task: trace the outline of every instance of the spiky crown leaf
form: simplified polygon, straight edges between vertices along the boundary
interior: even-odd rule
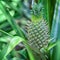
[[[32,5],[31,16],[31,18],[32,22],[36,23],[37,22],[43,18],[43,11],[42,13],[43,9],[43,6],[40,2],[39,4],[35,3]]]

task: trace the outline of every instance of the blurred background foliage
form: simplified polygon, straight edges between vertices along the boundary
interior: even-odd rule
[[[25,34],[24,29],[24,27],[27,21],[30,20],[30,14],[29,10],[30,12],[29,8],[30,10],[30,5],[28,5],[32,3],[31,2],[27,0],[1,0],[0,3],[0,47],[1,45],[0,50],[0,57],[1,55],[0,60],[29,60],[29,57],[27,51],[22,42],[18,45],[17,45],[20,41],[21,40],[18,36],[17,38],[16,35],[19,36],[24,37],[24,40],[26,38],[24,34]],[[10,45],[10,43],[11,40],[15,40],[12,42],[11,43]],[[18,38],[19,42],[17,44],[17,40]],[[7,49],[12,49],[10,51]],[[6,55],[8,57],[3,57]],[[13,42],[13,45],[11,45],[12,44]],[[8,54],[7,52],[8,50]],[[15,44],[14,42],[15,41]],[[16,46],[13,46],[14,45]],[[10,46],[12,47],[9,47]]]

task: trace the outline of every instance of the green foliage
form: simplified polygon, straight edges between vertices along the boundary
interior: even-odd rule
[[[42,60],[60,60],[60,56],[59,58],[60,54],[60,32],[59,34],[60,30],[60,20],[59,22],[60,16],[60,1],[58,0],[52,0],[54,1],[50,0],[33,0],[35,1],[31,0],[1,0],[0,3],[0,60],[38,60],[36,59],[41,60],[42,57]],[[41,50],[43,52],[39,55],[40,54],[36,54],[36,52],[32,51],[31,47],[29,45],[27,40],[28,40],[26,36],[27,36],[26,30],[25,30],[26,28],[25,27],[28,21],[32,22],[33,23],[39,22],[41,19],[42,21],[42,19],[47,21],[50,29],[52,31],[50,32],[49,30],[49,32],[51,36],[50,40],[48,41],[50,41],[47,48],[45,48]],[[33,1],[33,4],[29,2]],[[46,56],[47,59],[43,58]],[[40,35],[44,33],[42,31],[42,33]],[[56,6],[55,4],[56,2]]]
[[[22,41],[24,40],[25,42],[23,42],[26,45],[26,47],[31,60],[34,60],[32,53],[30,52],[30,49],[29,46],[26,43],[25,37],[24,37],[22,30],[17,24],[14,18],[14,16],[10,15],[13,14],[9,12],[9,9],[11,9],[10,6],[7,5],[7,6],[6,6],[4,1],[0,1],[0,9],[2,13],[6,17],[6,20],[10,23],[8,25],[11,25],[14,31],[16,31],[16,35],[20,36],[21,38],[23,38],[23,40],[21,39]],[[5,59],[9,59],[5,57],[9,54],[9,52],[11,52],[17,44],[20,43],[20,39],[17,39],[17,37],[15,38],[15,36],[14,37],[13,41],[11,40],[11,43],[8,44],[8,45],[6,45],[6,47],[2,49],[2,51],[1,51],[1,56],[0,59],[2,60],[2,59],[5,60]],[[1,30],[0,31],[2,31],[4,34],[7,34],[9,36],[10,36],[9,33],[7,33]],[[16,10],[14,9],[14,13]],[[5,35],[6,37],[9,38]],[[18,3],[16,3],[17,5]],[[15,35],[14,33],[13,35]],[[15,40],[16,38],[17,40]],[[12,44],[12,42],[14,43]],[[16,59],[17,59],[17,56]],[[4,40],[2,39],[2,40]],[[17,54],[19,54],[17,53]],[[14,2],[15,3],[15,2]],[[12,4],[13,5],[13,4]],[[6,8],[7,8],[7,9]],[[13,9],[12,9],[13,10]],[[2,23],[2,22],[1,22]],[[7,26],[7,25],[6,26]],[[10,27],[11,28],[11,27]],[[5,29],[6,30],[6,29]],[[2,37],[3,38],[3,37]],[[18,41],[18,42],[17,42]]]
[[[51,33],[51,37],[55,37],[55,39],[51,42],[57,42],[56,48],[55,46],[53,50],[52,48],[52,60],[59,60],[60,58],[59,56],[60,54],[59,50],[60,52],[60,44],[59,46],[60,42],[60,32],[59,34],[60,28],[60,1],[58,0],[56,2],[54,14],[53,21],[52,29]],[[56,53],[55,54],[55,52],[56,52]]]

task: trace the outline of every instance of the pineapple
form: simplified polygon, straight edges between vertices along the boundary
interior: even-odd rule
[[[33,12],[31,16],[32,16],[31,19],[32,20],[27,23],[27,28],[26,26],[27,30],[26,28],[27,34],[28,43],[33,50],[38,53],[40,53],[40,52],[42,48],[46,48],[48,45],[50,38],[50,33],[49,35],[50,30],[49,32],[49,26],[47,21],[43,18],[42,11],[41,12],[42,8],[41,6],[43,5],[39,4],[37,5],[35,2],[35,6],[32,7],[32,12]],[[38,5],[40,7],[38,11]]]
[[[28,22],[27,33],[28,43],[34,51],[39,53],[41,49],[47,47],[49,42],[50,37],[48,24],[45,20],[41,19],[43,20],[41,20],[37,23],[35,24],[31,22]]]

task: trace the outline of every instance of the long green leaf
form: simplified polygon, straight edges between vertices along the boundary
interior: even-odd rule
[[[55,39],[51,42],[58,42],[56,46],[56,47],[53,48],[50,53],[51,53],[51,60],[60,60],[60,0],[56,0],[55,10],[54,15],[52,28],[51,35],[51,37],[55,37]]]
[[[5,8],[1,2],[0,3],[0,9],[3,13],[4,11],[4,14],[6,17],[8,21],[12,27],[16,32],[18,35],[24,38],[24,37],[23,33],[21,29],[17,24],[10,14],[9,13]]]
[[[49,23],[50,29],[51,27],[52,23],[51,25],[52,22],[53,14],[55,2],[56,0],[51,1],[53,0],[40,0],[43,5],[43,9],[44,7],[43,12],[43,16]]]
[[[16,45],[23,41],[24,40],[20,37],[16,36],[14,36],[8,45],[1,51],[0,56],[0,60],[4,59],[14,48]]]
[[[25,38],[22,32],[21,31],[21,30],[17,24],[15,22],[11,16],[5,8],[1,2],[0,3],[0,8],[2,12],[3,12],[6,17],[7,15],[7,19],[8,21],[15,30],[19,36],[23,37],[25,40]],[[31,50],[29,46],[28,46],[26,41],[24,40],[26,42],[22,42],[26,45],[25,46],[27,49],[30,59],[31,60],[35,60]]]

